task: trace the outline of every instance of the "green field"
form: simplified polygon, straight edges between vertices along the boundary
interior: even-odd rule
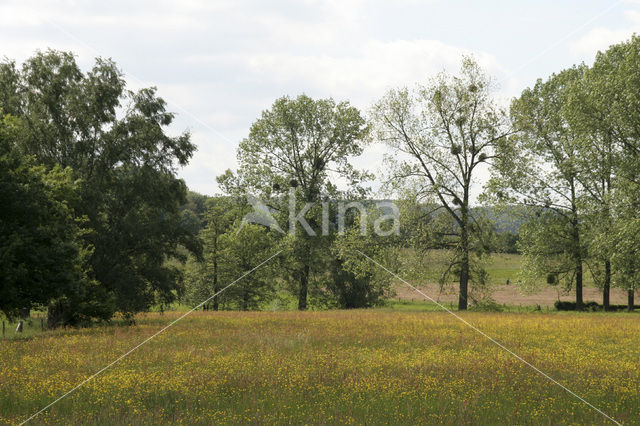
[[[513,254],[494,253],[489,256],[485,263],[485,267],[488,273],[490,287],[504,285],[508,278],[515,285],[522,261],[521,255]],[[41,312],[32,312],[32,317],[24,323],[24,333],[17,334],[14,332],[18,321],[5,321],[5,338],[9,339],[29,337],[40,333],[42,328],[40,318],[46,315]],[[439,272],[444,268],[446,252],[436,250],[427,255],[428,267],[422,271],[422,279],[417,282],[436,282],[439,277]],[[427,302],[416,293],[414,302],[390,300],[384,308],[388,310],[415,311],[427,311],[440,310],[437,306]],[[297,302],[295,298],[284,291],[277,299],[264,306],[263,311],[294,310]],[[512,305],[506,304],[505,310],[520,312],[531,311],[533,307]],[[191,307],[179,303],[175,303],[168,308],[175,311],[187,311]],[[590,276],[587,272],[585,282],[586,286],[594,285]],[[405,256],[405,261],[414,262],[416,258],[412,255]],[[458,306],[453,303],[442,302],[448,307],[454,309]],[[457,284],[453,279],[449,284]],[[399,288],[405,285],[398,283]]]
[[[522,263],[521,255],[515,254],[509,254],[497,253],[491,255],[490,259],[485,266],[489,276],[489,283],[492,285],[500,285],[505,284],[508,278],[512,283],[515,283],[521,267],[521,261]]]
[[[249,313],[232,312],[194,313],[34,419],[34,424],[104,424],[109,425],[163,423],[194,424],[230,423],[279,424],[371,423],[520,424],[604,424],[604,417],[445,312],[390,312],[386,310],[354,311]],[[460,315],[620,422],[633,425],[640,416],[640,347],[637,343],[640,323],[633,314],[502,314],[468,312]],[[30,338],[3,341],[0,350],[0,423],[17,424],[161,328],[179,314],[172,312],[141,316],[136,327],[107,326],[88,329],[44,332]]]
[[[519,254],[497,253],[492,253],[482,259],[482,265],[488,274],[488,285],[493,286],[505,284],[508,278],[512,284],[517,283],[518,276],[522,266],[522,256]],[[446,269],[449,254],[442,250],[432,250],[420,257],[408,249],[401,257],[403,261],[403,267],[407,268],[419,269],[419,277],[429,282],[437,282],[439,279],[443,270]],[[587,267],[584,268],[584,286],[594,286],[593,279]],[[453,283],[457,281],[452,276],[449,282]],[[545,285],[544,278],[541,278],[540,284]],[[418,264],[423,266],[418,268]]]
[[[289,424],[362,423],[527,424],[604,424],[606,418],[437,306],[418,297],[414,300],[391,300],[379,309],[347,311],[285,312],[195,312],[34,419],[33,424],[207,424],[216,423]],[[561,313],[550,307],[502,305],[503,313],[473,312],[459,313],[465,320],[484,331],[622,424],[634,424],[640,416],[640,347],[636,341],[640,328],[636,315],[624,313]],[[20,335],[14,332],[15,322],[7,323],[5,339],[0,341],[0,424],[18,424],[168,324],[190,308],[176,304],[171,311],[138,315],[135,326],[105,325],[90,328],[42,331],[41,313],[34,312]],[[494,254],[486,263],[491,285],[498,286],[516,279],[522,259],[518,255]],[[429,262],[433,270],[444,264],[444,252],[434,252]],[[289,310],[286,298],[264,308]],[[455,309],[455,302],[442,302],[448,308]]]

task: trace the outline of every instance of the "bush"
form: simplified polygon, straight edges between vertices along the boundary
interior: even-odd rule
[[[501,312],[504,310],[505,306],[496,302],[492,300],[485,300],[472,304],[468,309],[472,311],[485,312]]]
[[[576,311],[576,302],[556,301],[553,306],[559,311]],[[604,307],[596,302],[588,302],[584,304],[584,311],[603,311]],[[628,309],[628,305],[610,305],[609,311],[623,311]],[[640,308],[640,306],[634,306],[634,309]]]

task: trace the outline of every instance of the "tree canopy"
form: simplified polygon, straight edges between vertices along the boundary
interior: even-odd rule
[[[445,232],[446,236],[455,237],[454,257],[451,264],[458,271],[460,287],[458,309],[466,309],[468,304],[468,289],[471,267],[470,255],[473,235],[481,231],[480,221],[474,219],[470,206],[472,188],[478,184],[477,173],[482,165],[495,157],[495,147],[504,141],[512,131],[506,113],[498,107],[492,96],[492,83],[472,58],[463,58],[460,75],[454,76],[442,73],[424,86],[420,86],[414,91],[405,88],[390,91],[374,106],[373,115],[379,140],[386,142],[397,154],[390,159],[392,183],[402,187],[411,186],[419,202],[436,202],[439,208],[444,208],[456,225]]]
[[[179,247],[195,251],[199,249],[197,241],[182,220],[180,207],[186,200],[186,185],[175,176],[176,167],[187,164],[195,149],[188,133],[170,137],[166,130],[175,116],[166,110],[166,103],[157,96],[154,88],[145,88],[135,92],[127,90],[122,73],[111,60],[98,59],[90,71],[83,74],[71,53],[50,51],[36,53],[19,68],[12,62],[0,63],[0,109],[17,117],[25,124],[15,147],[18,151],[50,169],[57,167],[69,168],[74,180],[78,181],[78,195],[71,204],[76,218],[83,218],[82,246],[89,249],[87,274],[99,283],[114,302],[114,309],[128,316],[147,308],[157,300],[169,301],[173,299],[179,283],[179,270],[164,262],[169,258],[184,256]],[[78,310],[77,306],[52,305],[51,309]]]

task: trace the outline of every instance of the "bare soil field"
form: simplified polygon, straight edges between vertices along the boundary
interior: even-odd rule
[[[528,305],[547,307],[552,306],[557,300],[566,301],[575,301],[575,292],[568,293],[552,286],[548,286],[541,291],[535,294],[522,294],[517,285],[500,285],[495,287],[492,297],[498,303],[502,304],[527,306]],[[442,292],[438,284],[435,283],[416,287],[435,300],[439,302],[456,302],[458,296],[457,285],[453,284],[448,284]],[[419,301],[424,299],[424,297],[404,284],[398,282],[395,287],[396,293],[395,300],[412,301]],[[593,287],[583,287],[584,302],[591,301],[602,303],[602,293],[600,289]],[[617,288],[611,288],[611,304],[627,304],[627,299],[626,292]]]

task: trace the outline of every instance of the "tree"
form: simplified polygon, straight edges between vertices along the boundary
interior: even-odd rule
[[[174,299],[179,288],[180,271],[165,260],[173,258],[184,260],[183,247],[198,252],[197,241],[186,226],[179,207],[186,202],[186,185],[175,176],[176,165],[185,165],[195,150],[188,133],[173,137],[164,133],[175,117],[166,110],[166,103],[157,96],[154,88],[146,88],[135,92],[127,91],[121,72],[111,60],[97,59],[94,68],[85,74],[78,68],[72,53],[50,51],[39,52],[25,62],[20,70],[11,62],[0,64],[0,108],[21,118],[26,124],[26,133],[19,146],[21,152],[35,157],[36,161],[52,168],[58,165],[72,168],[74,179],[80,179],[79,198],[73,206],[77,217],[86,217],[83,237],[84,247],[92,247],[88,271],[115,301],[117,310],[129,317],[157,301],[166,303]],[[79,309],[68,305],[65,309]]]
[[[608,194],[607,205],[608,221],[603,221],[607,226],[596,240],[599,252],[611,259],[611,267],[614,272],[616,284],[627,290],[629,309],[634,309],[634,294],[637,288],[638,272],[637,256],[640,251],[638,236],[640,232],[640,225],[637,219],[637,213],[640,207],[640,117],[638,112],[640,79],[640,37],[634,35],[629,41],[612,46],[606,52],[599,52],[592,68],[586,75],[585,93],[582,100],[592,113],[585,122],[589,129],[603,140],[605,149],[611,151],[613,169],[611,185],[612,193]],[[581,112],[586,108],[577,102]]]
[[[596,282],[603,290],[603,308],[608,311],[610,304],[610,294],[613,272],[611,259],[613,255],[612,246],[603,243],[603,239],[612,233],[615,217],[612,203],[615,195],[615,188],[619,167],[622,163],[619,135],[619,131],[613,118],[612,101],[617,95],[612,76],[617,66],[617,58],[611,62],[605,55],[599,54],[593,66],[585,69],[583,77],[575,81],[568,92],[565,108],[568,124],[576,130],[579,146],[575,160],[578,180],[582,186],[581,205],[583,211],[584,233],[588,242],[589,266]]]
[[[183,272],[183,278],[184,288],[180,295],[181,302],[193,307],[200,305],[204,301],[211,297],[214,293],[211,292],[212,284],[211,274],[206,265],[202,260],[193,255],[189,255],[184,265]],[[203,310],[207,309],[203,304]]]
[[[446,290],[447,284],[453,281],[459,282],[460,274],[459,249],[459,232],[457,220],[433,199],[430,203],[412,189],[405,187],[398,200],[402,217],[400,246],[406,248],[402,269],[407,279],[424,280],[425,275],[436,277],[441,291]],[[468,289],[467,298],[469,304],[480,304],[490,302],[492,289],[489,287],[485,267],[485,261],[492,250],[498,246],[493,222],[489,220],[486,209],[472,208],[473,222],[469,242],[469,282],[474,284]]]
[[[273,255],[274,239],[272,232],[259,225],[236,223],[235,227],[221,236],[219,244],[221,249],[220,264],[221,277],[225,283],[225,287],[256,267],[256,259],[264,259]],[[275,284],[274,273],[276,268],[274,263],[267,263],[243,278],[227,289],[224,294],[225,303],[244,311],[258,309],[261,305],[270,301],[275,295]]]
[[[344,232],[336,236],[330,248],[331,258],[329,269],[330,273],[323,288],[329,294],[332,305],[342,309],[366,308],[381,305],[386,297],[392,294],[391,284],[394,277],[383,269],[372,264],[370,258],[387,268],[398,269],[400,246],[398,236],[393,235],[391,227],[393,223],[385,222],[379,217],[382,210],[369,205],[367,216],[356,216],[349,218],[351,223]],[[373,224],[377,221],[383,221],[378,230],[384,235],[379,235]]]
[[[570,220],[551,209],[533,208],[533,213],[520,229],[520,238],[519,247],[522,254],[523,262],[520,274],[520,287],[527,291],[539,290],[539,286],[545,284],[556,286],[561,286],[567,291],[573,288],[577,279],[577,272],[575,256],[572,243],[573,231],[573,225]]]
[[[205,217],[207,210],[207,203],[210,197],[191,191],[189,191],[186,198],[186,202],[181,208],[183,222],[193,235],[197,235],[206,225],[206,221]]]
[[[628,181],[622,180],[618,186],[611,208],[617,213],[609,234],[602,235],[598,242],[605,246],[606,251],[611,253],[611,261],[612,267],[615,271],[616,285],[627,291],[628,310],[632,311],[635,307],[635,291],[639,288],[640,276],[640,220],[637,213],[640,205],[640,186]]]
[[[455,242],[453,265],[459,272],[459,292],[458,309],[467,310],[471,262],[470,256],[473,236],[482,230],[476,222],[471,208],[471,190],[476,185],[479,168],[494,157],[494,148],[510,134],[511,130],[506,113],[497,106],[492,98],[492,82],[471,58],[463,58],[460,77],[440,74],[426,86],[419,86],[414,92],[407,89],[391,90],[373,109],[373,116],[377,129],[378,138],[386,143],[395,151],[397,158],[389,161],[392,172],[391,180],[401,186],[407,184],[416,185],[419,199],[430,201],[435,197],[439,206],[445,209],[456,225],[450,232]]]
[[[31,158],[21,156],[16,149],[17,140],[23,135],[24,123],[14,117],[4,116],[0,122],[0,218],[0,311],[8,317],[14,317],[32,308],[45,306],[54,300],[59,300],[74,293],[92,293],[94,285],[83,270],[88,252],[82,248],[80,223],[74,219],[71,203],[77,196],[78,184],[72,177],[72,170],[57,166],[49,170],[34,163]],[[73,321],[79,321],[83,318],[75,317]]]
[[[224,250],[222,238],[230,229],[235,221],[239,219],[240,214],[242,211],[240,205],[235,205],[231,199],[221,197],[209,199],[208,203],[209,207],[205,216],[207,222],[207,226],[202,232],[202,237],[204,250],[204,262],[206,270],[206,275],[210,280],[211,296],[220,290],[219,277],[219,268],[223,250]],[[212,301],[212,306],[213,310],[218,310],[219,306],[219,297],[215,296]]]
[[[355,170],[349,163],[349,157],[361,155],[368,129],[359,111],[347,102],[336,103],[332,99],[314,100],[304,94],[294,99],[286,97],[276,100],[271,109],[263,112],[261,117],[251,127],[249,136],[240,143],[238,154],[240,166],[239,174],[246,187],[268,198],[274,193],[291,188],[297,196],[296,209],[307,203],[317,203],[323,194],[336,191],[329,177],[346,179],[357,189],[360,182],[369,176]],[[291,241],[295,258],[293,276],[298,283],[298,308],[303,311],[307,306],[309,281],[313,271],[316,245],[322,243],[322,238],[313,238],[307,231],[296,227],[295,234]],[[301,218],[310,223],[311,230],[318,222],[315,218],[319,211],[317,207],[301,213]],[[287,204],[273,198],[273,207],[279,209],[282,220],[289,220]]]
[[[573,86],[583,78],[585,66],[577,66],[553,75],[546,81],[538,80],[533,88],[527,89],[511,104],[511,116],[518,133],[501,145],[490,186],[494,194],[503,202],[532,206],[539,221],[531,224],[520,233],[521,249],[526,259],[525,264],[546,275],[549,283],[563,282],[568,286],[574,286],[576,294],[576,309],[582,310],[583,265],[587,255],[584,234],[584,220],[580,203],[585,191],[580,179],[581,174],[579,158],[582,148],[579,130],[571,125],[568,101]],[[525,271],[525,276],[530,276],[535,271]],[[548,267],[544,272],[538,268],[543,265]]]

